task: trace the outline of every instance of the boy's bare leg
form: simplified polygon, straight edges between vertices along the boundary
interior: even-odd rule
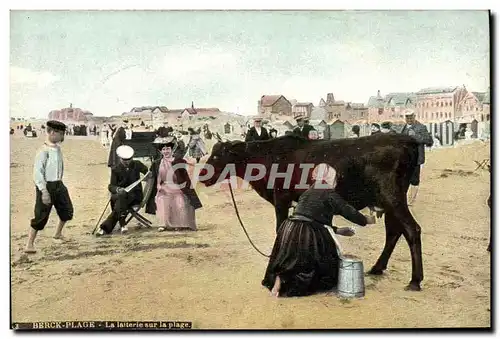
[[[61,239],[62,241],[63,237],[62,234],[62,230],[66,222],[64,221],[60,221],[58,225],[55,233],[53,238],[56,239]]]
[[[34,241],[36,237],[38,231],[31,227],[30,228],[28,238],[25,250],[25,253],[31,254],[32,253],[36,253],[36,251],[34,247]]]

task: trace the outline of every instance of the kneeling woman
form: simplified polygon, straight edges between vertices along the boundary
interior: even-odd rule
[[[339,259],[334,240],[325,225],[332,225],[333,215],[340,215],[348,220],[361,226],[375,222],[375,217],[362,215],[353,207],[347,204],[334,190],[336,183],[336,171],[324,163],[316,167],[313,172],[312,177],[315,182],[308,190],[301,195],[293,215],[283,222],[278,231],[262,285],[268,288],[273,296],[285,297],[310,295],[316,292],[330,290],[337,285]],[[338,235],[352,236],[354,232],[348,228],[338,228],[331,226]]]
[[[156,189],[156,195],[152,194],[148,201],[146,208],[146,213],[155,214],[161,223],[158,231],[170,230],[169,231],[186,229],[194,231],[196,230],[195,210],[202,207],[201,202],[196,192],[191,186],[190,178],[186,169],[187,163],[183,158],[173,158],[175,142],[173,137],[157,138],[154,143],[157,144],[161,157],[153,162],[151,169],[154,180],[153,184]],[[183,164],[180,169],[179,164]]]

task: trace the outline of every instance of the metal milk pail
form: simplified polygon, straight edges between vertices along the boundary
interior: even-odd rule
[[[365,296],[364,275],[364,270],[362,261],[358,259],[341,257],[340,261],[338,279],[338,296],[344,298],[359,298]]]

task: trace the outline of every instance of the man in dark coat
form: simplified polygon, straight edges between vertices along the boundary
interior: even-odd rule
[[[249,129],[247,133],[245,138],[245,142],[264,140],[267,140],[271,138],[266,128],[262,127],[262,118],[258,117],[254,118],[254,126]]]
[[[315,130],[313,126],[306,124],[305,120],[308,118],[302,115],[299,115],[295,117],[298,126],[293,130],[294,133],[302,136],[307,139],[309,139],[309,132],[313,130]]]
[[[173,128],[170,126],[168,126],[168,122],[164,122],[163,126],[159,127],[156,131],[156,133],[157,137],[161,137],[164,138],[169,136],[169,134],[173,132]]]
[[[408,201],[408,205],[412,204],[416,198],[420,181],[420,172],[421,166],[425,161],[425,146],[431,147],[433,144],[433,140],[425,125],[422,124],[415,119],[415,114],[413,110],[409,110],[404,113],[406,123],[400,133],[411,136],[419,143],[418,152],[418,165],[415,170],[410,180],[410,195]]]
[[[119,222],[122,234],[128,231],[125,223],[125,219],[127,215],[127,211],[133,206],[140,205],[143,199],[143,189],[140,183],[128,192],[125,189],[130,185],[140,179],[140,174],[148,174],[148,168],[142,162],[133,159],[134,151],[131,146],[123,145],[118,148],[116,153],[120,160],[118,164],[112,168],[110,182],[108,189],[111,194],[111,200],[112,212],[100,226],[97,236],[111,233],[115,227],[117,222]]]

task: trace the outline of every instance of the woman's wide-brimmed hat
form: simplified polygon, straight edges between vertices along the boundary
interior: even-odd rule
[[[157,146],[164,145],[174,145],[176,141],[175,137],[171,136],[166,136],[168,137],[157,137],[153,142],[153,144],[156,144]]]

